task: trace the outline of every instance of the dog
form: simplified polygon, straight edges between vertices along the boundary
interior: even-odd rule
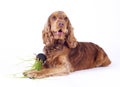
[[[43,49],[47,59],[43,65],[42,70],[39,71],[35,70],[24,72],[24,75],[30,78],[43,78],[51,76],[59,76],[68,74],[75,71],[86,69],[97,67],[101,67],[108,66],[111,62],[107,55],[103,49],[97,45],[91,42],[78,42],[75,37],[74,35],[73,28],[68,17],[67,16],[63,11],[55,11],[50,15],[46,24],[42,32],[43,42],[45,45]]]

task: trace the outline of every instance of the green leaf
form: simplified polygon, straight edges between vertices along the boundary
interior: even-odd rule
[[[38,71],[42,69],[42,62],[43,64],[42,60],[35,60],[35,62],[32,67],[33,70],[38,70]]]

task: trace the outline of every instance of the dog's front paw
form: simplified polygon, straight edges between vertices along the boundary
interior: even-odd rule
[[[38,77],[38,75],[37,71],[33,70],[29,70],[31,71],[27,71],[23,73],[24,76],[29,78],[33,79]]]
[[[47,75],[43,75],[45,74],[41,72],[36,70],[29,70],[31,71],[27,71],[23,73],[24,76],[32,79],[36,79],[45,78],[46,76]]]

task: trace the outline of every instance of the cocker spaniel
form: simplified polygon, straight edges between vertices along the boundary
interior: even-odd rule
[[[90,42],[78,42],[74,36],[73,29],[69,19],[63,11],[57,11],[53,13],[49,16],[47,23],[44,28],[42,33],[43,41],[45,45],[44,48],[44,52],[47,58],[46,61],[43,66],[42,70],[38,71],[34,70],[29,71],[24,73],[24,75],[30,78],[42,78],[52,76],[69,74],[70,72],[74,72],[74,71],[86,69],[95,67],[106,66],[110,64],[111,62],[108,57],[107,55],[102,48],[95,44]]]

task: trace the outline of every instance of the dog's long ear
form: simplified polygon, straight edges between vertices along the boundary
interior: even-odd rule
[[[71,24],[69,18],[68,20],[68,27],[67,25],[68,33],[67,38],[66,42],[67,42],[69,48],[75,48],[77,45],[77,41],[75,37],[74,36],[73,28]]]
[[[48,46],[54,43],[53,39],[54,41],[53,36],[51,31],[51,27],[50,18],[51,17],[50,15],[45,26],[44,27],[44,28],[42,32],[43,43],[47,46]]]

